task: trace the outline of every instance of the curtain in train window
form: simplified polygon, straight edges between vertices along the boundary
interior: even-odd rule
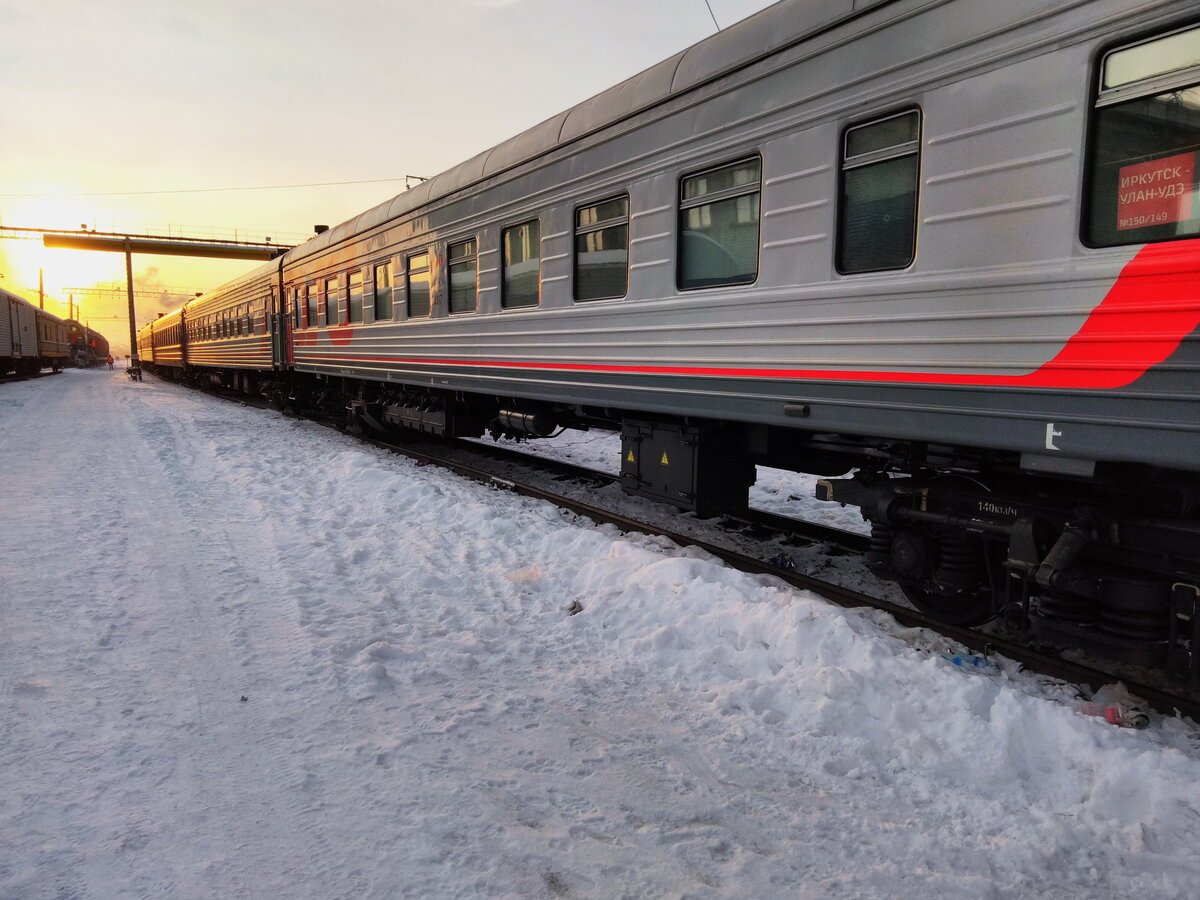
[[[392,267],[391,262],[374,267],[373,293],[374,299],[374,321],[391,321],[393,314],[393,294]]]
[[[348,323],[361,323],[363,319],[362,311],[363,307],[363,279],[361,269],[349,273],[348,312]]]
[[[340,301],[337,278],[325,280],[326,314],[326,326],[335,326],[340,324],[340,309],[339,307]]]
[[[1194,237],[1200,233],[1200,43],[1200,28],[1194,27],[1110,52],[1103,61],[1093,129],[1087,233],[1090,243],[1103,246]]]
[[[431,299],[431,285],[429,257],[428,253],[421,253],[407,258],[407,292],[408,314],[410,318],[427,317],[431,315],[432,304]]]
[[[576,213],[575,234],[575,300],[582,301],[623,297],[627,291],[628,279],[629,201],[627,195],[578,209]]]
[[[477,304],[477,244],[474,238],[466,241],[450,244],[448,248],[449,311],[453,314],[475,311]]]
[[[535,220],[504,229],[502,233],[503,276],[501,304],[503,308],[515,308],[537,306],[540,299],[540,222]]]
[[[318,284],[314,283],[306,286],[306,319],[305,323],[306,327],[316,327],[318,324],[318,314],[319,292]]]
[[[754,157],[683,178],[681,185],[679,255],[677,282],[680,289],[751,283],[757,278],[759,232],[761,159]]]
[[[844,138],[840,200],[840,222],[837,257],[837,271],[846,274],[908,267],[915,255],[920,131],[920,117],[918,111],[910,111],[848,129]]]

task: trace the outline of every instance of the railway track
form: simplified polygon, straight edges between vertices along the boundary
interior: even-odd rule
[[[354,436],[378,448],[450,470],[463,477],[539,499],[602,524],[610,524],[625,532],[663,537],[679,545],[701,549],[735,569],[751,574],[769,576],[814,593],[844,608],[868,608],[885,612],[906,627],[925,628],[977,653],[1002,656],[1037,674],[1097,689],[1116,680],[1115,674],[1064,658],[1054,652],[1005,637],[944,623],[911,608],[791,569],[674,529],[655,524],[514,478],[502,476],[486,466],[458,458],[448,450],[470,448],[470,454],[494,462],[500,459],[576,481],[610,484],[617,481],[616,476],[556,460],[474,442],[459,441],[450,443],[414,433],[400,438],[385,439],[364,434]],[[806,540],[830,542],[851,552],[865,552],[868,538],[851,532],[751,509],[747,515],[730,521],[799,535]],[[1180,714],[1200,723],[1200,696],[1178,693],[1124,677],[1127,688],[1148,703],[1154,711],[1169,716]],[[228,399],[261,408],[271,406],[257,398],[221,394]],[[303,418],[345,432],[337,424],[327,418],[308,416]]]
[[[7,384],[33,380],[54,375],[61,374],[61,371],[40,372],[36,374],[12,375],[8,375],[0,376],[0,384]]]

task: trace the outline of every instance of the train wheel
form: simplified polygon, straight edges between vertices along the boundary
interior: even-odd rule
[[[991,592],[985,589],[974,591],[956,591],[952,593],[942,593],[919,587],[902,585],[903,594],[917,610],[950,625],[965,626],[976,626],[988,622],[996,616],[995,606]]]

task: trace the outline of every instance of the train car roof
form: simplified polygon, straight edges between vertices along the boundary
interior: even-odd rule
[[[66,324],[67,320],[64,318],[39,308],[37,311],[38,315],[48,318],[60,324]]]
[[[279,269],[281,259],[277,257],[260,265],[233,279],[224,283],[200,296],[189,299],[178,309],[185,309],[190,313],[194,311],[199,312],[206,306],[213,303],[220,303],[224,295],[234,291],[248,284],[260,281],[264,279],[272,280]]]
[[[462,189],[492,175],[498,174],[671,98],[752,63],[772,53],[802,41],[837,24],[893,0],[782,0],[583,102],[313,238],[287,253],[285,262],[292,263]]]
[[[33,308],[36,316],[48,318],[61,324],[67,324],[72,321],[47,311],[39,307],[30,300],[0,287],[0,295],[6,297]]]

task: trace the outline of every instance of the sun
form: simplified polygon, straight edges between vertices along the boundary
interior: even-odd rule
[[[39,235],[33,234],[15,236],[13,232],[5,232],[5,239],[0,240],[0,286],[27,297],[36,296],[40,269],[43,274],[46,295],[65,302],[68,289],[74,287],[91,287],[100,282],[124,281],[124,262],[119,254],[44,248]],[[81,223],[94,221],[98,214],[107,211],[92,208],[78,199],[63,195],[15,198],[5,203],[0,222],[9,226],[78,229]],[[53,192],[70,190],[70,185],[31,184],[24,186],[31,191]]]
[[[45,248],[38,239],[0,239],[0,287],[28,298],[37,297],[40,271],[42,275],[48,309],[57,313],[60,300],[64,315],[67,298],[72,289],[89,288],[101,283],[124,282],[125,277],[123,256],[116,254]]]

